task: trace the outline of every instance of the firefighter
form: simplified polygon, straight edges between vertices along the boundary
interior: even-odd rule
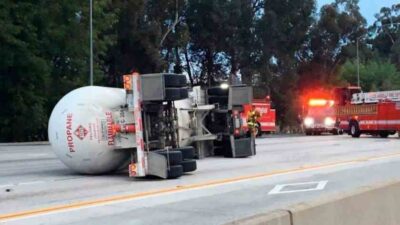
[[[249,130],[254,136],[256,136],[258,135],[258,131],[259,127],[257,126],[259,126],[257,121],[261,116],[259,111],[257,111],[255,106],[253,105],[251,109],[248,113],[247,118],[247,122]]]

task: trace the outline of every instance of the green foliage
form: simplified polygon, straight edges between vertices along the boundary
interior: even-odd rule
[[[376,22],[369,28],[370,36],[371,36],[370,40],[373,49],[379,56],[385,58],[389,58],[400,70],[400,4],[391,6],[391,8],[385,7],[381,9],[379,14],[376,15]]]
[[[387,61],[382,62],[380,61],[368,61],[370,62],[360,64],[360,84],[363,90],[367,92],[370,91],[375,91],[396,90],[400,89],[400,72],[397,70],[395,65]],[[340,72],[340,77],[346,82],[351,85],[357,85],[357,61],[347,61],[344,65]]]
[[[395,5],[390,8],[382,8],[374,24],[369,29],[359,11],[358,0],[337,0],[333,3],[323,6],[317,15],[316,0],[188,0],[131,0],[95,0],[94,5],[94,72],[96,85],[120,86],[122,75],[134,71],[142,73],[165,72],[187,73],[192,85],[212,85],[224,79],[236,84],[240,78],[243,83],[255,85],[260,90],[256,93],[270,94],[278,113],[279,125],[294,127],[298,110],[297,99],[302,91],[312,88],[355,83],[355,63],[357,43],[361,62],[361,81],[365,90],[383,90],[399,88],[400,50],[400,5]],[[62,96],[73,89],[89,84],[89,5],[88,1],[68,0],[51,1],[39,0],[1,0],[0,8],[0,141],[25,141],[46,139],[47,121],[53,107]]]
[[[86,3],[79,1],[36,1],[24,0],[18,1],[6,0],[0,2],[0,40],[1,44],[0,53],[0,100],[1,104],[0,113],[0,141],[22,141],[45,140],[47,135],[47,124],[49,115],[56,102],[66,93],[72,89],[88,83],[88,58],[89,53],[88,16],[88,7]],[[110,0],[98,0],[94,9],[95,15],[95,24],[100,23],[94,36],[96,44],[96,61],[101,62],[100,57],[105,56],[105,50],[112,42],[110,37],[104,33],[113,23],[113,13],[107,10]],[[100,65],[96,63],[96,79],[100,79],[102,74]]]

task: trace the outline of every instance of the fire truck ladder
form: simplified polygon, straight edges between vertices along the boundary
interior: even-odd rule
[[[373,92],[359,93],[353,94],[351,103],[354,104],[372,103],[376,103],[380,101],[388,100],[398,102],[396,101],[400,101],[400,90],[395,90],[393,91],[389,91]]]

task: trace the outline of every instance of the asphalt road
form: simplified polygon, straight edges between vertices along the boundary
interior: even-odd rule
[[[49,145],[0,145],[0,224],[188,224],[220,224],[262,212],[278,209],[283,209],[289,205],[350,191],[357,188],[400,179],[400,140],[396,137],[385,139],[366,137],[355,139],[345,136],[294,137],[274,136],[257,140],[257,156],[243,159],[233,159],[213,157],[198,161],[198,171],[175,180],[143,179],[129,179],[126,173],[112,174],[100,176],[84,176],[73,173],[56,158]]]

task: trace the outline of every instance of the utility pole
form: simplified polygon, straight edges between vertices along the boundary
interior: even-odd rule
[[[93,86],[93,18],[92,20],[93,14],[93,0],[90,0],[90,85]]]
[[[357,62],[357,84],[359,88],[360,86],[360,70],[359,66],[360,62],[359,57],[359,38],[357,38],[356,42],[356,46]]]

